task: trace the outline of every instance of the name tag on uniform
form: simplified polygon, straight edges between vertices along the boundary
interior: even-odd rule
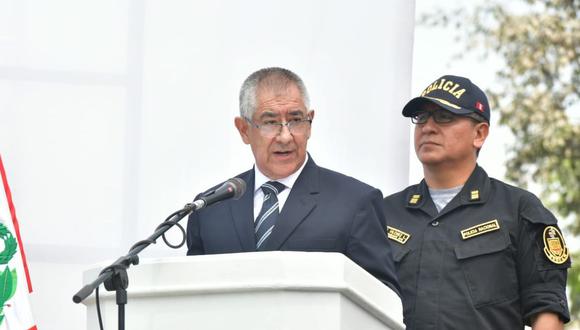
[[[411,235],[407,233],[393,227],[389,226],[387,226],[387,234],[389,239],[396,241],[402,244],[405,244],[410,237]]]
[[[464,240],[477,236],[490,232],[495,231],[500,229],[500,225],[496,219],[490,221],[476,225],[472,227],[462,230],[461,231],[461,235],[463,240]]]

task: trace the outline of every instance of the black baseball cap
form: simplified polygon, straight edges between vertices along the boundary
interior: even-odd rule
[[[490,109],[487,97],[482,90],[468,79],[464,77],[449,75],[445,75],[436,80],[425,89],[419,97],[414,98],[407,103],[403,109],[402,114],[406,117],[411,117],[422,108],[419,107],[426,102],[434,103],[451,112],[460,115],[465,115],[471,113],[476,113],[480,115],[489,123],[490,121]]]

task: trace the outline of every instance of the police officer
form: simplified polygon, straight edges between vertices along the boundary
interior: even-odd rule
[[[438,79],[426,88],[420,96],[411,100],[403,109],[403,115],[410,118],[415,125],[414,140],[416,155],[423,165],[424,179],[418,184],[385,198],[386,214],[390,220],[387,232],[393,247],[397,273],[402,287],[405,323],[408,329],[524,329],[524,324],[536,329],[562,329],[569,316],[565,292],[567,270],[570,266],[569,252],[555,218],[532,193],[489,177],[475,162],[489,132],[490,110],[487,98],[483,92],[467,78],[447,75]]]

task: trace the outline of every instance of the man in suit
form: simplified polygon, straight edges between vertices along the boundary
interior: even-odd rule
[[[389,244],[384,230],[386,226],[380,191],[353,178],[318,166],[307,152],[307,145],[315,112],[309,109],[309,100],[306,88],[300,77],[288,70],[280,68],[266,68],[253,73],[243,83],[240,93],[240,116],[235,118],[235,125],[244,143],[250,145],[255,159],[255,165],[252,169],[237,176],[247,183],[248,189],[239,200],[228,200],[190,214],[187,230],[188,255],[280,250],[299,251],[341,252],[398,293],[399,289]]]

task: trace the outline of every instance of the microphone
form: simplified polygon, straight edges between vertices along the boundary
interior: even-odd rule
[[[196,200],[192,203],[188,204],[186,207],[194,210],[198,210],[206,207],[210,205],[226,199],[232,198],[237,200],[243,195],[246,189],[246,183],[243,179],[239,178],[231,178],[218,188],[212,191]]]

